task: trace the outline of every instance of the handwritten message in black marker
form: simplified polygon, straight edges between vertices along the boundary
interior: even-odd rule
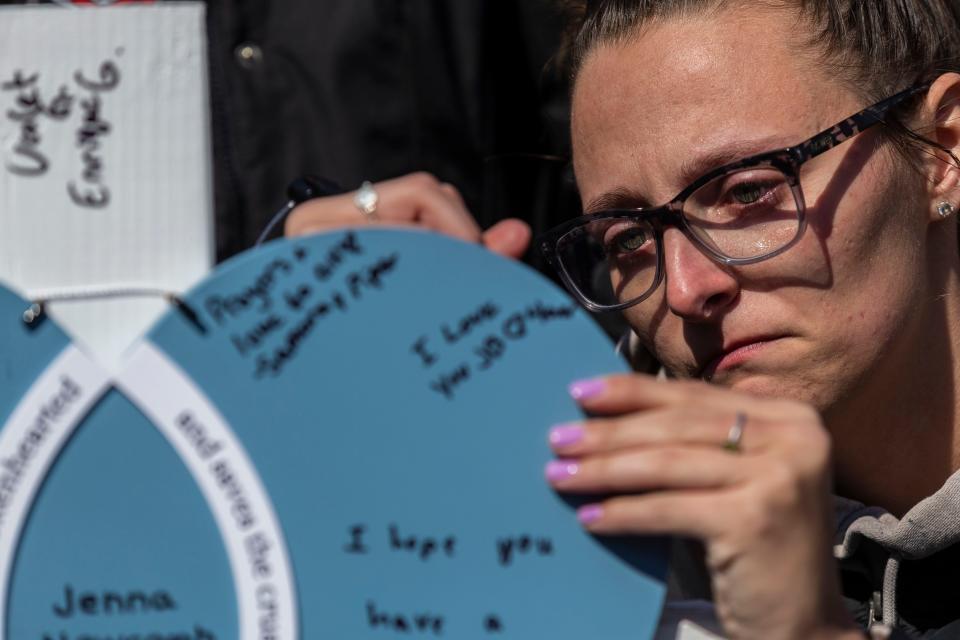
[[[453,400],[459,390],[473,378],[490,369],[507,356],[512,344],[525,340],[546,324],[572,319],[577,310],[576,305],[553,305],[538,301],[505,311],[494,301],[485,301],[451,322],[441,324],[434,333],[417,337],[410,346],[410,350],[424,368],[431,369],[439,363],[444,353],[464,344],[469,346],[470,355],[446,367],[438,366],[434,376],[429,380],[429,388],[449,400]]]
[[[286,256],[275,258],[261,268],[253,279],[234,291],[207,296],[203,303],[203,309],[216,326],[229,331],[231,345],[238,354],[253,361],[253,376],[258,379],[279,376],[288,364],[296,358],[303,346],[327,317],[346,314],[369,297],[384,289],[401,264],[398,252],[371,252],[366,250],[354,232],[347,232],[332,246],[315,256],[302,246],[293,248]],[[309,276],[303,279],[304,267]]]
[[[345,555],[374,556],[378,554],[398,554],[421,564],[436,562],[456,562],[460,543],[456,535],[450,533],[426,534],[407,530],[397,523],[392,523],[380,528],[371,528],[366,522],[348,525],[342,550]],[[369,628],[396,632],[442,636],[448,619],[447,615],[434,611],[400,611],[392,610],[371,598],[364,602],[365,621]],[[550,536],[525,534],[503,535],[487,543],[490,563],[506,569],[526,558],[543,560],[555,556],[554,542]],[[505,620],[498,614],[489,612],[478,617],[479,628],[487,634],[500,634],[506,630]]]
[[[75,131],[75,145],[78,151],[79,178],[67,181],[66,192],[70,201],[82,208],[102,209],[110,203],[110,190],[105,180],[106,164],[103,154],[102,139],[111,133],[112,125],[104,116],[104,95],[113,91],[120,85],[121,75],[117,62],[105,59],[92,74],[83,69],[76,70],[72,78],[72,84],[64,83],[51,95],[41,95],[39,73],[16,69],[9,80],[0,82],[0,92],[10,94],[11,102],[5,113],[6,118],[18,127],[19,136],[5,158],[5,167],[10,174],[27,178],[36,178],[47,174],[53,162],[43,148],[44,136],[57,133],[48,125],[66,122],[76,113],[80,121]]]
[[[162,588],[144,588],[140,587],[113,589],[97,589],[83,588],[66,582],[51,602],[51,610],[55,618],[74,627],[82,625],[84,621],[95,623],[102,618],[124,626],[127,630],[121,635],[102,636],[95,634],[61,630],[43,633],[42,640],[97,640],[118,637],[143,638],[176,638],[184,640],[216,640],[219,636],[199,622],[189,629],[166,629],[162,631],[157,629],[158,615],[178,610],[178,603],[171,592]],[[145,617],[148,621],[138,622],[139,617]]]
[[[105,61],[100,65],[95,79],[88,79],[81,70],[74,74],[75,83],[87,94],[80,101],[82,116],[82,122],[76,133],[76,145],[79,149],[83,167],[81,181],[69,181],[67,187],[71,200],[79,206],[93,208],[103,208],[110,203],[110,191],[104,180],[104,162],[101,150],[101,138],[111,132],[111,124],[104,119],[102,94],[115,90],[120,82],[120,71],[112,61]]]

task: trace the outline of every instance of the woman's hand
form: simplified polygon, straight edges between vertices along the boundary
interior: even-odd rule
[[[442,183],[429,173],[416,173],[374,184],[379,198],[376,210],[376,221],[365,218],[353,201],[355,192],[311,200],[297,207],[288,217],[285,226],[285,236],[295,236],[347,226],[371,224],[413,226],[428,229],[470,242],[480,242],[492,251],[513,258],[521,257],[530,244],[531,234],[529,226],[519,219],[506,219],[496,224],[486,231],[482,231],[467,209],[457,189],[450,184]]]
[[[580,508],[577,515],[589,531],[601,534],[666,534],[698,538],[705,543],[718,615],[730,638],[785,639],[864,638],[849,621],[841,600],[836,569],[831,554],[830,439],[814,409],[796,402],[758,398],[699,382],[659,381],[643,375],[620,375],[573,384],[570,392],[595,419],[552,429],[549,441],[560,458],[547,466],[547,478],[560,492],[612,494],[605,502]],[[739,452],[723,448],[740,412],[746,416]]]

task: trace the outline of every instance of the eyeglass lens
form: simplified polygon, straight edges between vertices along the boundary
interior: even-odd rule
[[[719,260],[756,260],[771,255],[791,243],[801,230],[800,206],[787,178],[779,169],[771,167],[753,167],[723,174],[697,188],[683,201],[683,217],[688,235]],[[597,305],[608,307],[637,301],[649,295],[658,284],[660,264],[657,230],[651,221],[625,212],[624,217],[605,217],[587,221],[560,238],[556,246],[559,261],[570,282],[584,298]]]

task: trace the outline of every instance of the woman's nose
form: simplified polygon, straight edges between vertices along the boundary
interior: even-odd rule
[[[709,258],[677,229],[669,228],[663,233],[666,300],[671,311],[686,320],[702,322],[716,318],[738,297],[740,289],[739,281],[727,268]]]

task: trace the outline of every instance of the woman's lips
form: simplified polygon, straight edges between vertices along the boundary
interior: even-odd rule
[[[737,367],[757,356],[773,343],[785,337],[783,336],[758,336],[734,341],[708,362],[701,372],[700,377],[709,380],[717,374]]]

